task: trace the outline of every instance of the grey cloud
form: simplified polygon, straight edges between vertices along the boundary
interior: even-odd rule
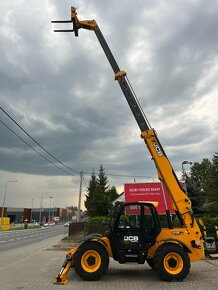
[[[48,7],[36,1],[30,1],[25,8],[21,2],[12,7],[9,0],[8,5],[4,4],[4,10],[12,10],[9,23],[3,18],[0,23],[10,33],[0,32],[1,41],[0,50],[1,63],[0,74],[0,98],[2,105],[37,141],[65,163],[77,170],[98,168],[100,163],[117,173],[155,176],[156,172],[146,148],[140,141],[139,131],[118,85],[113,79],[112,71],[93,32],[80,31],[80,38],[74,38],[73,34],[54,34],[52,30],[58,26],[49,24],[51,20],[70,18],[70,4],[63,1],[48,1]],[[121,68],[127,70],[131,82],[149,119],[159,134],[176,170],[180,170],[182,160],[194,154],[186,150],[186,146],[203,142],[204,137],[202,132],[209,137],[215,128],[205,120],[195,122],[188,115],[186,120],[183,115],[185,108],[212,91],[211,87],[216,88],[216,78],[211,78],[202,90],[197,91],[197,86],[207,71],[215,66],[217,58],[217,1],[205,7],[205,3],[201,1],[170,2],[160,6],[159,1],[121,1],[117,3],[84,0],[74,4],[79,7],[78,17],[96,18]],[[0,146],[1,170],[49,175],[59,174],[57,169],[48,164],[2,126],[0,126],[1,137]],[[194,156],[195,160],[212,156],[217,140],[213,139],[214,145],[198,149]],[[131,60],[139,52],[140,48],[141,57],[136,58],[137,67]],[[5,148],[11,150],[11,154],[5,154]],[[123,179],[113,180],[121,184]],[[9,121],[10,126],[16,130],[15,126]],[[132,144],[133,135],[137,141]],[[29,7],[35,7],[32,12]],[[7,119],[0,113],[1,118]]]

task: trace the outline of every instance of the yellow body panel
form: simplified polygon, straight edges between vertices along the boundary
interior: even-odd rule
[[[200,231],[201,230],[197,231],[196,230],[195,226],[194,228],[175,228],[173,229],[163,228],[158,236],[156,240],[156,242],[148,251],[148,258],[154,258],[155,253],[158,248],[163,244],[167,242],[175,243],[181,245],[182,243],[192,252],[188,254],[191,262],[197,261],[203,259],[204,259],[204,251],[203,242]],[[201,242],[198,248],[193,246],[193,242],[191,241],[197,241]]]

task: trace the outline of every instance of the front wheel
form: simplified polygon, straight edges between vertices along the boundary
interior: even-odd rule
[[[165,244],[165,245],[159,248],[156,253],[154,259],[154,268],[157,273],[162,280],[170,282],[173,281],[182,281],[188,275],[190,268],[190,260],[188,255],[183,248],[176,244]]]
[[[104,247],[104,246],[97,242],[87,241],[89,242],[86,242],[80,246],[75,254],[74,260],[75,270],[78,275],[84,280],[93,281],[91,280],[96,280],[100,279],[102,275],[106,272],[109,264],[109,259],[107,251]]]

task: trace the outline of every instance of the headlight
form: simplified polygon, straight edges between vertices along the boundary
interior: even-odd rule
[[[201,246],[201,241],[199,240],[192,240],[191,242],[192,246],[196,248],[200,248]]]

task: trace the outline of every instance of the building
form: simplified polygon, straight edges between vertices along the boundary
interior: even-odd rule
[[[44,222],[52,221],[54,217],[59,217],[61,222],[62,221],[63,221],[75,219],[76,215],[76,211],[64,208],[42,208],[40,211],[40,208],[32,208],[34,209],[28,208],[21,208],[5,207],[4,210],[4,217],[9,217],[12,224],[12,222],[19,223],[23,223],[27,218],[28,222],[34,221],[39,222],[40,216],[41,214],[41,221]],[[0,207],[0,217],[2,214],[2,207]]]

